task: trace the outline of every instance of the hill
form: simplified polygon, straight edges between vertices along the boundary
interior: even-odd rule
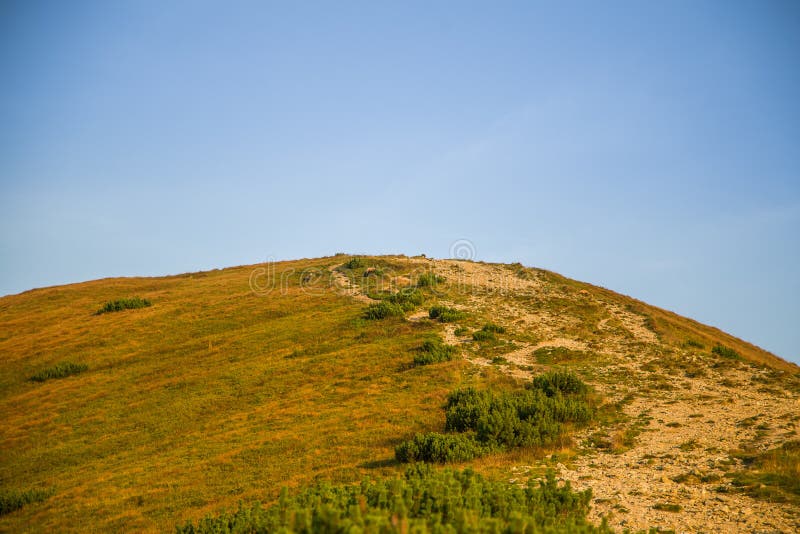
[[[628,297],[543,270],[521,266],[397,256],[351,258],[341,256],[240,267],[168,277],[109,279],[35,290],[0,298],[0,531],[170,531],[180,525],[235,509],[239,502],[274,504],[284,486],[294,495],[323,481],[340,484],[397,476],[413,436],[439,436],[454,468],[470,467],[490,480],[513,485],[544,478],[548,470],[576,490],[592,489],[587,520],[599,525],[604,516],[611,528],[737,531],[793,531],[800,528],[800,448],[797,441],[800,401],[798,367],[729,334]],[[533,381],[556,368],[589,387],[572,392]],[[449,407],[484,410],[483,422],[465,422],[458,433]],[[523,413],[533,403],[547,413],[548,426]],[[463,407],[453,393],[477,391]],[[501,406],[519,419],[500,423]]]

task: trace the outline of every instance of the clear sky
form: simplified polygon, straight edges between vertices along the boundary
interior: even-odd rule
[[[446,258],[455,239],[470,239],[479,259],[539,266],[619,291],[724,329],[800,363],[800,3],[794,1],[476,2],[205,2],[199,1],[37,2],[0,0],[0,294],[108,276],[170,274],[277,259],[321,256],[339,252],[426,254]]]

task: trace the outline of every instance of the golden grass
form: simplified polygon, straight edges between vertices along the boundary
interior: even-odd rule
[[[114,279],[33,291],[0,300],[2,372],[0,379],[0,410],[5,415],[0,435],[0,479],[4,488],[55,488],[55,494],[43,505],[30,505],[0,519],[0,530],[171,530],[175,524],[249,500],[272,501],[282,485],[296,486],[320,477],[336,481],[350,481],[396,469],[392,461],[395,444],[413,432],[435,430],[443,425],[441,406],[447,393],[461,382],[467,366],[461,361],[407,369],[420,338],[435,326],[394,320],[367,322],[359,320],[363,305],[329,291],[309,295],[293,284],[286,295],[255,296],[248,288],[249,266],[206,273],[154,279]],[[80,375],[38,384],[26,380],[36,371],[66,359],[87,363],[89,370]],[[134,294],[150,299],[153,307],[98,316],[92,315],[102,302]],[[280,263],[278,272],[329,264],[332,260]]]

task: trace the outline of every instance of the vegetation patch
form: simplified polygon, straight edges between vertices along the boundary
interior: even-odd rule
[[[661,511],[665,511],[672,512],[676,513],[682,511],[682,506],[678,504],[670,503],[658,503],[653,505],[653,509]]]
[[[363,317],[368,320],[378,320],[393,317],[404,316],[405,312],[402,306],[386,301],[382,301],[378,303],[370,304],[364,312]]]
[[[20,491],[16,490],[6,490],[0,491],[0,515],[8,514],[17,510],[28,504],[44,501],[55,493],[51,490],[33,489]]]
[[[456,433],[454,434],[429,433],[425,434],[417,434],[413,439],[402,442],[396,449],[395,456],[398,461],[405,463],[422,461],[426,462],[445,463],[468,461],[481,456],[489,451],[489,447],[484,447],[475,439],[473,435]]]
[[[410,311],[424,302],[424,295],[417,289],[405,289],[385,297],[386,301],[399,306],[403,308],[404,311]]]
[[[88,366],[85,364],[78,364],[70,362],[62,362],[38,372],[30,377],[30,381],[43,382],[50,379],[57,379],[75,375],[88,370]]]
[[[494,333],[499,334],[504,334],[507,330],[503,327],[493,323],[487,323],[482,327],[481,331]]]
[[[477,455],[492,451],[520,447],[538,447],[554,445],[564,436],[566,425],[583,425],[591,420],[595,412],[587,400],[588,387],[573,374],[565,371],[554,371],[536,377],[525,390],[497,392],[469,388],[456,390],[447,397],[445,430],[454,434],[439,434],[417,435],[413,440],[402,443],[396,448],[396,458],[400,461],[409,461],[409,451],[415,452],[412,459],[418,461],[441,462],[448,445],[467,455]],[[446,441],[445,437],[454,435],[453,443]],[[422,447],[429,443],[431,447]]]
[[[346,269],[354,270],[359,269],[365,267],[364,261],[359,257],[353,257],[343,264]]]
[[[426,273],[422,273],[418,278],[416,282],[416,286],[420,288],[429,287],[434,287],[444,282],[445,278],[432,272],[428,272]]]
[[[455,346],[450,345],[443,343],[441,339],[438,338],[424,341],[421,347],[417,351],[414,357],[414,365],[424,365],[442,362],[451,360],[455,354],[457,350]]]
[[[753,497],[774,502],[785,502],[800,503],[800,441],[789,441],[779,447],[760,453],[752,453],[744,452],[733,455],[744,463],[744,470],[728,474],[732,479],[732,485]]]
[[[437,320],[443,323],[452,322],[462,320],[466,317],[465,313],[455,308],[444,306],[435,306],[429,309],[429,318]]]
[[[277,503],[267,508],[240,506],[237,511],[203,519],[196,524],[188,523],[177,528],[177,534],[207,534],[223,532],[361,532],[400,533],[411,532],[423,534],[431,532],[514,532],[562,534],[606,533],[611,531],[606,526],[596,527],[586,521],[592,491],[574,492],[568,484],[560,486],[552,473],[548,473],[543,481],[529,481],[527,487],[488,480],[470,470],[436,470],[421,464],[408,468],[403,478],[366,479],[359,485],[334,486],[321,482],[291,497],[285,488],[281,493]]]
[[[480,330],[473,333],[472,337],[474,341],[481,342],[486,342],[497,341],[497,335],[493,332],[489,332],[482,330]]]
[[[106,313],[116,312],[131,309],[150,307],[152,304],[150,300],[138,297],[132,297],[134,298],[119,299],[106,302],[100,309],[95,312],[95,315],[100,315]]]
[[[693,339],[687,339],[684,343],[684,347],[691,348],[704,349],[705,347],[703,344]]]
[[[720,344],[716,344],[711,350],[712,354],[714,354],[723,358],[740,361],[744,358],[735,350],[731,348],[724,346]]]

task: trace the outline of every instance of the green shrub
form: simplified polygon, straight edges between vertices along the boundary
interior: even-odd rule
[[[363,268],[365,264],[361,258],[357,257],[352,257],[350,260],[344,263],[344,267],[351,270]]]
[[[53,494],[53,490],[47,490],[36,489],[32,490],[19,491],[13,490],[4,490],[0,491],[0,515],[4,515],[15,511],[30,503],[41,502],[48,498]]]
[[[556,370],[558,371],[550,371],[534,377],[530,387],[543,391],[548,397],[552,397],[558,393],[566,395],[584,395],[588,392],[588,388],[584,382],[572,372]]]
[[[401,462],[417,462],[422,461],[426,462],[445,463],[468,461],[485,454],[486,449],[479,444],[472,435],[459,433],[453,434],[429,433],[425,434],[417,434],[412,440],[404,441],[395,448],[395,458]]]
[[[733,349],[724,346],[720,344],[716,344],[711,350],[712,354],[718,355],[724,358],[736,360],[741,360],[742,356],[738,352]]]
[[[481,331],[486,332],[504,334],[507,330],[503,327],[493,323],[487,323],[482,327]]]
[[[404,309],[404,311],[410,311],[424,302],[424,296],[418,289],[404,289],[393,294],[384,297],[384,300],[398,305]]]
[[[563,423],[582,425],[591,420],[594,412],[587,399],[588,387],[575,376],[568,373],[558,372],[545,374],[544,379],[535,383],[529,389],[497,393],[469,388],[454,391],[449,395],[445,409],[445,431],[475,433],[475,438],[480,445],[490,450],[517,447],[535,447],[552,445],[563,433]]]
[[[426,340],[418,350],[414,357],[414,363],[417,365],[424,365],[451,360],[456,352],[456,347],[445,344],[439,339],[433,340]]]
[[[260,532],[305,533],[319,532],[332,533],[361,532],[392,534],[410,532],[417,534],[455,532],[524,532],[529,534],[606,533],[611,532],[604,524],[597,528],[586,521],[592,491],[574,492],[569,484],[559,485],[552,472],[548,472],[544,481],[529,481],[526,488],[503,481],[489,481],[471,470],[436,470],[424,464],[409,466],[403,478],[366,479],[358,485],[333,486],[320,482],[292,496],[284,488],[277,502],[268,508],[240,506],[237,511],[203,519],[196,524],[189,523],[177,528],[177,534],[204,534]]]
[[[695,340],[691,339],[687,339],[684,344],[685,347],[688,347],[701,349],[705,348],[703,344]]]
[[[460,337],[465,335],[469,333],[469,329],[466,327],[462,326],[457,328],[456,328],[453,333],[456,336]]]
[[[419,276],[415,285],[420,288],[427,287],[434,287],[441,283],[445,282],[445,278],[432,272],[427,272],[429,273],[424,273]]]
[[[487,323],[480,330],[473,333],[472,337],[474,341],[481,342],[493,342],[498,340],[496,334],[501,333],[501,334],[506,332],[504,327],[491,323]]]
[[[465,313],[452,307],[442,306],[435,306],[429,309],[429,318],[438,320],[443,323],[459,321],[465,318]]]
[[[480,342],[493,341],[497,341],[497,337],[495,333],[490,331],[479,330],[473,333],[472,337],[474,341]]]
[[[77,374],[88,370],[88,366],[85,364],[77,364],[69,362],[61,362],[52,367],[40,371],[30,377],[30,381],[43,382],[50,379],[55,379],[62,378]]]
[[[370,304],[364,312],[364,319],[371,320],[378,320],[390,317],[404,316],[405,310],[400,305],[386,301],[381,301],[381,302]]]
[[[95,312],[95,315],[126,310],[127,309],[134,309],[148,307],[152,305],[150,300],[137,297],[133,297],[134,298],[119,299],[107,302],[101,308]]]

